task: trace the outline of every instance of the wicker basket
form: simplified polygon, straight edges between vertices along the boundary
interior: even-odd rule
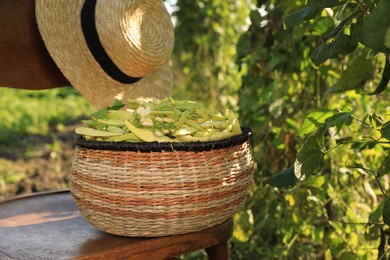
[[[162,236],[192,232],[200,230],[220,224],[227,220],[237,212],[247,196],[249,187],[252,181],[253,167],[252,155],[249,140],[251,133],[249,128],[243,128],[243,134],[225,140],[209,142],[183,143],[114,143],[90,141],[81,138],[77,140],[76,152],[72,167],[70,189],[76,204],[87,221],[97,228],[108,233],[127,236]]]

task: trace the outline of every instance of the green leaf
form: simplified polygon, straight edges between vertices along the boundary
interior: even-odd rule
[[[251,48],[250,36],[249,38],[248,34],[242,34],[239,39],[237,43],[237,61],[238,63],[240,59],[244,58],[247,54],[247,50]],[[243,64],[239,63],[239,67],[240,66]]]
[[[250,21],[257,26],[259,25],[262,20],[262,18],[259,12],[260,11],[254,10],[253,9],[250,13]]]
[[[302,148],[298,154],[297,159],[295,163],[295,175],[299,178],[304,175],[307,178],[314,174],[320,168],[323,158],[325,154],[324,152],[325,148],[324,143],[324,136],[326,129],[324,125],[314,133],[308,137],[302,147]]]
[[[108,107],[108,110],[118,110],[123,107],[124,107],[124,105],[121,101],[117,100],[116,99],[112,105]]]
[[[347,25],[351,23],[354,19],[358,19],[359,24],[361,23],[360,21],[363,16],[363,12],[359,10],[353,13],[349,16],[343,20],[330,32],[324,36],[327,40],[328,39],[334,36],[342,30]]]
[[[383,126],[382,124],[381,131],[382,137],[386,138],[386,139],[390,140],[390,121],[387,121]]]
[[[384,158],[380,167],[378,171],[378,177],[380,177],[386,174],[389,174],[390,172],[390,152],[388,152],[382,157]]]
[[[359,37],[359,41],[368,47],[385,53],[390,53],[390,10],[390,1],[384,0],[374,9],[373,9],[369,15],[363,19],[363,24],[360,36]]]
[[[97,111],[90,115],[90,117],[94,118],[95,119],[102,119],[107,118],[108,110],[108,108],[104,108],[102,109]]]
[[[330,117],[326,119],[327,127],[336,126],[337,130],[336,134],[337,133],[340,131],[343,125],[350,123],[350,122],[352,118],[353,111],[349,111],[351,112],[341,112],[337,113]]]
[[[390,225],[390,197],[387,197],[384,202],[383,211],[383,219],[384,223],[388,225],[389,227]]]
[[[355,150],[360,151],[367,149],[371,149],[374,148],[377,143],[377,141],[367,141],[365,142],[357,142],[351,145],[351,149]]]
[[[347,1],[341,0],[308,0],[307,5],[311,6],[315,6],[324,8],[329,7],[333,7],[341,5],[345,3]]]
[[[319,36],[327,34],[330,31],[335,27],[334,19],[328,16],[324,17],[322,17],[318,19],[313,23],[312,27],[313,31],[312,31],[311,35],[317,35]]]
[[[378,222],[379,222],[380,218],[382,217],[383,209],[383,204],[385,203],[380,203],[376,208],[376,209],[369,214],[369,223],[374,224]]]
[[[314,49],[312,56],[312,60],[317,66],[329,59],[337,57],[340,54],[348,54],[352,52],[356,49],[357,45],[357,40],[349,35],[343,34],[339,34],[335,39],[333,42],[327,43],[318,47]]]
[[[333,115],[333,114],[332,110],[326,109],[320,109],[313,112],[306,116],[302,125],[302,126],[298,132],[298,136],[299,135],[309,134],[315,131],[322,126],[323,126],[326,121],[326,119]]]
[[[379,94],[380,93],[384,91],[388,85],[388,84],[390,80],[390,63],[389,59],[386,58],[386,61],[383,73],[382,72],[382,77],[380,82],[374,92],[370,93],[369,95]]]
[[[108,112],[108,110],[118,110],[123,107],[124,107],[124,105],[121,101],[117,100],[115,100],[111,106],[104,108],[95,112],[91,115],[90,116],[95,119],[103,119],[107,118]]]
[[[350,63],[346,69],[341,75],[341,76],[333,88],[330,89],[330,92],[336,93],[337,92],[343,92],[349,90],[363,88],[367,81],[373,79],[374,75],[374,67],[371,60],[366,58],[366,55],[360,55],[354,60]]]
[[[350,29],[350,36],[358,42],[358,38],[361,32],[362,28],[364,15],[361,13],[357,12],[356,17],[352,20],[356,20],[356,22],[352,23],[351,22]]]
[[[286,169],[270,178],[265,181],[265,184],[267,184],[280,189],[289,189],[295,186],[298,180],[294,172],[294,167],[290,167]]]
[[[291,28],[295,26],[303,21],[311,20],[312,19],[320,13],[322,9],[321,7],[313,6],[307,6],[300,10],[288,15],[284,18],[284,22],[287,28]]]

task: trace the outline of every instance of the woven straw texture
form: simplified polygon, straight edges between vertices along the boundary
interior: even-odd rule
[[[133,151],[118,151],[83,148],[77,145],[75,158],[73,162],[70,188],[76,203],[82,214],[90,224],[108,233],[127,236],[162,236],[186,233],[200,230],[220,224],[234,215],[240,208],[247,196],[252,179],[253,169],[253,160],[249,140],[245,140],[241,143],[223,148],[200,151],[141,152]]]
[[[95,14],[96,27],[100,41],[108,55],[118,68],[129,76],[143,78],[134,84],[123,84],[110,77],[101,67],[90,52],[83,35],[80,14],[85,0],[36,0],[36,17],[39,30],[46,47],[56,64],[64,75],[75,88],[79,90],[82,95],[98,108],[106,107],[112,104],[116,97],[128,98],[149,97],[163,98],[170,96],[173,87],[171,71],[169,63],[174,43],[174,30],[170,15],[164,5],[162,0],[137,0],[115,1],[103,0],[97,2]]]

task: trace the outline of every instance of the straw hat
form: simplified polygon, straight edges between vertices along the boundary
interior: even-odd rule
[[[168,62],[172,53],[174,41],[174,31],[171,18],[164,5],[162,0],[36,0],[36,16],[38,27],[44,42],[51,56],[64,75],[75,88],[94,105],[99,108],[111,105],[116,97],[130,98],[145,97],[152,97],[161,98],[169,96],[172,89],[171,73]]]

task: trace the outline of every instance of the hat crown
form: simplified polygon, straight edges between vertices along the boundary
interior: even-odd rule
[[[162,1],[156,0],[143,0],[121,1],[104,0],[97,1],[95,15],[96,28],[99,36],[100,42],[110,58],[121,71],[132,77],[143,77],[165,64],[170,58],[174,44],[174,30],[171,18]]]
[[[125,99],[129,98],[148,97],[164,98],[169,96],[173,86],[169,60],[173,49],[174,39],[174,32],[171,18],[162,0],[35,0],[36,16],[38,27],[43,40],[48,51],[58,67],[71,84],[87,99],[99,109],[111,105],[115,98],[120,95]]]

